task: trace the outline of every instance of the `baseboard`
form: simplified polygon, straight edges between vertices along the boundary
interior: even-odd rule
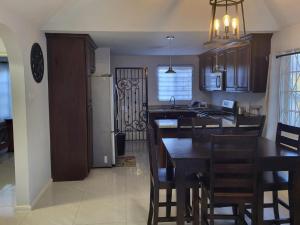
[[[50,178],[46,184],[41,190],[40,192],[31,203],[31,210],[34,210],[37,203],[42,196],[50,186],[53,182],[52,178]]]
[[[39,193],[34,199],[31,203],[31,205],[16,205],[15,210],[17,211],[21,211],[21,212],[34,210],[37,203],[41,197],[46,191],[53,182],[52,178],[50,178],[46,185],[43,187]]]

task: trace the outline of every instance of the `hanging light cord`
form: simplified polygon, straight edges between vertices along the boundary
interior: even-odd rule
[[[172,66],[172,62],[171,49],[171,42],[172,40],[170,36],[169,41],[169,65],[170,69]]]

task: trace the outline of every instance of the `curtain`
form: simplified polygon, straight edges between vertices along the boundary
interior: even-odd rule
[[[11,119],[12,117],[12,106],[11,108],[12,103],[11,90],[11,85],[9,71],[9,67],[8,63],[0,63],[0,120],[7,119]]]
[[[269,72],[267,88],[265,102],[265,112],[267,120],[266,119],[264,134],[265,137],[271,140],[275,140],[276,136],[277,122],[278,124],[279,118],[279,91],[280,69],[280,65],[279,60],[275,58],[277,57],[275,55],[271,55],[270,58],[269,68]]]

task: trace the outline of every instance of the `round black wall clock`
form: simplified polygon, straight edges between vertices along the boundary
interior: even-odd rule
[[[34,43],[31,50],[31,56],[30,54],[31,60],[31,68],[34,80],[38,83],[39,83],[42,81],[44,73],[44,61],[42,49],[38,43]]]

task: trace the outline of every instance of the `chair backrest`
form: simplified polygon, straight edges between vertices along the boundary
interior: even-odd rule
[[[257,153],[257,135],[212,135],[211,150],[210,188],[215,197],[217,193],[248,193],[255,194],[256,190],[257,178],[255,166]]]
[[[216,119],[205,117],[196,117],[194,118],[193,119],[193,138],[196,138],[198,141],[209,142],[211,138],[210,135],[213,134],[220,134],[223,132],[222,127],[222,119]]]
[[[182,137],[182,138],[190,136],[192,132],[193,122],[193,118],[191,117],[179,117],[177,121],[178,121],[177,127],[178,125],[177,133],[177,137]]]
[[[257,133],[260,137],[262,134],[265,122],[265,116],[237,116],[236,127],[238,128],[242,128],[249,131],[257,131]]]
[[[147,131],[148,147],[149,157],[150,171],[152,178],[153,180],[154,178],[154,182],[158,181],[158,168],[159,170],[158,163],[158,157],[159,147],[155,143],[154,129],[149,125],[148,126]]]
[[[276,137],[276,143],[279,145],[284,146],[292,150],[300,151],[300,128],[287,125],[280,123],[278,123]]]
[[[207,128],[211,127],[218,128],[222,128],[222,119],[217,119],[206,117],[194,117],[193,120],[193,127],[196,128]]]

